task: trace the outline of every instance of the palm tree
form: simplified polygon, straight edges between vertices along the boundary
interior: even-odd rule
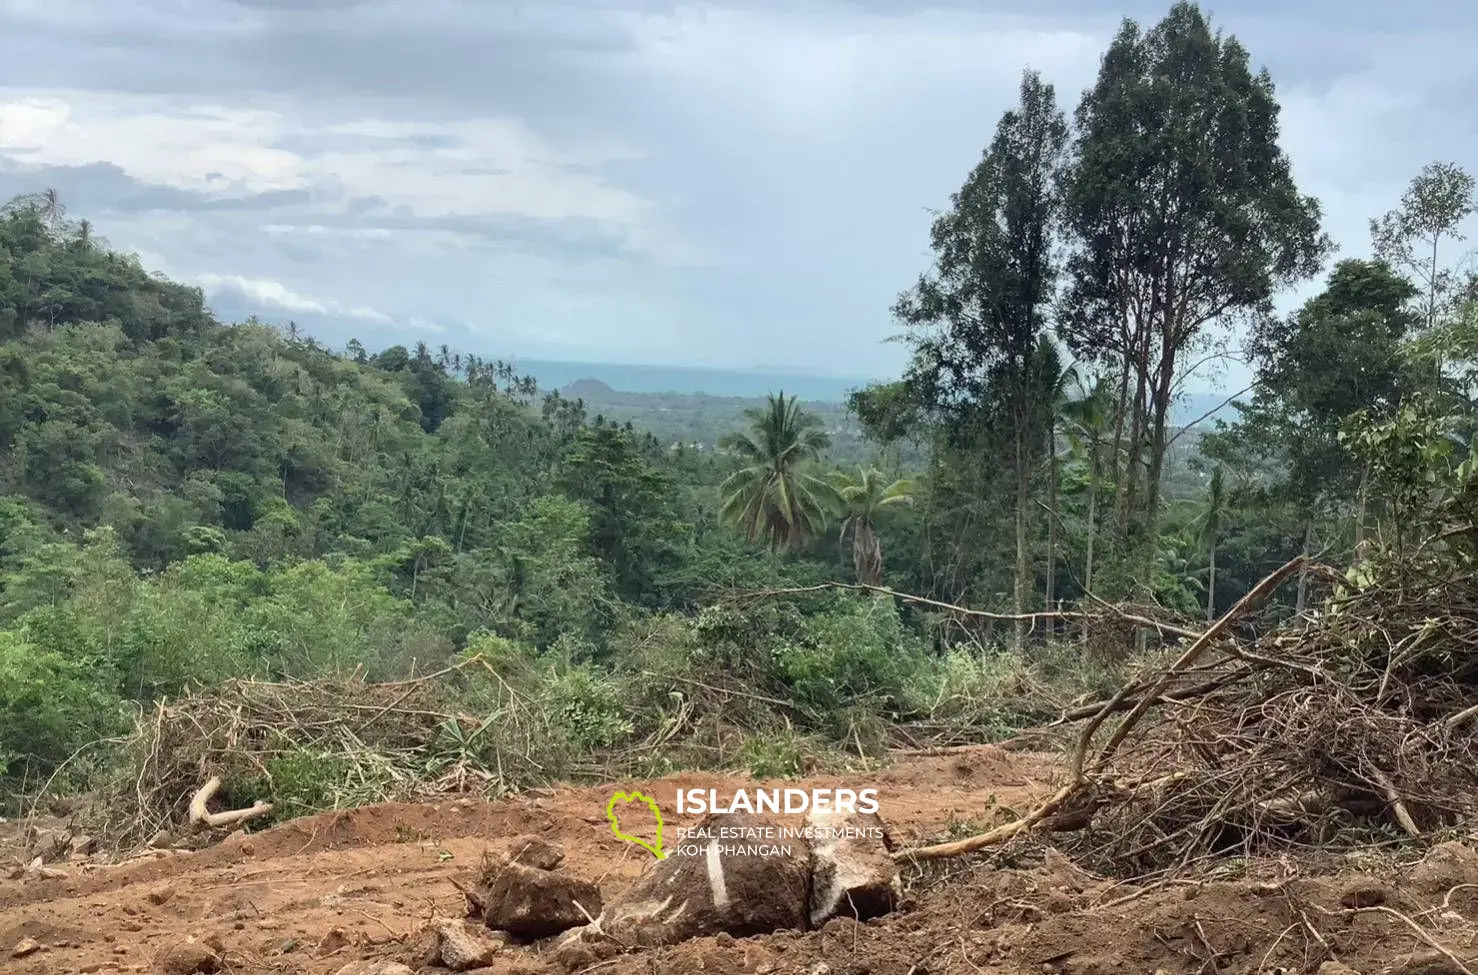
[[[840,472],[833,476],[833,484],[844,513],[839,539],[844,545],[850,529],[851,549],[857,582],[869,586],[881,586],[883,579],[883,558],[874,522],[881,513],[895,506],[910,504],[913,499],[913,485],[908,479],[898,478],[887,484],[884,473],[875,468],[860,469],[857,478]]]
[[[826,515],[836,504],[835,494],[827,484],[806,469],[831,442],[817,417],[802,410],[797,400],[781,393],[769,396],[767,406],[745,410],[751,431],[727,435],[718,442],[720,447],[738,455],[746,464],[722,483],[721,517],[741,528],[750,542],[765,535],[772,549],[799,547],[824,529]]]

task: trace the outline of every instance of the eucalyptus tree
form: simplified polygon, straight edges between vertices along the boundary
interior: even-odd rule
[[[1158,512],[1173,397],[1192,355],[1204,354],[1226,334],[1218,328],[1266,312],[1279,289],[1316,274],[1327,249],[1318,202],[1298,192],[1288,158],[1278,144],[1280,110],[1268,72],[1251,70],[1248,53],[1235,38],[1214,32],[1198,5],[1180,1],[1148,32],[1127,18],[1101,61],[1098,78],[1077,109],[1073,160],[1064,180],[1065,214],[1076,246],[1067,266],[1071,283],[1063,305],[1062,335],[1078,356],[1107,363],[1118,371],[1118,399],[1124,410],[1116,424],[1115,456],[1123,458],[1115,516],[1121,536],[1146,540]]]
[[[1001,116],[990,146],[931,230],[935,267],[899,298],[894,313],[909,329],[916,356],[909,381],[947,425],[972,423],[986,404],[1010,433],[1010,463],[1015,481],[1014,525],[1016,554],[1013,605],[1018,616],[1026,612],[1032,575],[1028,513],[1032,476],[1046,444],[1039,410],[1045,391],[1036,387],[1038,342],[1048,333],[1058,268],[1054,253],[1059,202],[1057,189],[1068,143],[1068,126],[1051,86],[1029,70],[1021,78],[1019,105]],[[1018,648],[1025,640],[1025,625],[1019,621],[1014,632]]]

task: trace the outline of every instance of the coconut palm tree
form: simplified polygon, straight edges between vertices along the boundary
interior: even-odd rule
[[[840,472],[833,476],[832,482],[844,516],[839,541],[845,545],[850,531],[851,549],[857,582],[869,586],[881,586],[883,579],[883,560],[881,548],[875,529],[875,519],[893,507],[910,504],[913,499],[913,485],[907,478],[901,478],[888,482],[884,473],[875,468],[860,469],[856,477]]]
[[[836,505],[835,493],[826,482],[809,471],[809,467],[831,443],[818,418],[802,410],[798,401],[781,393],[769,396],[767,405],[746,410],[750,431],[727,435],[719,441],[719,447],[736,455],[746,464],[723,482],[720,517],[742,529],[750,542],[764,535],[773,549],[798,548],[825,529],[826,516]]]

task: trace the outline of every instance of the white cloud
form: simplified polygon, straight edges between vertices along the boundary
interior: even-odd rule
[[[196,280],[209,294],[230,293],[270,307],[289,312],[335,316],[392,325],[395,320],[374,308],[347,305],[332,299],[323,300],[311,298],[291,290],[278,281],[209,273],[196,276]]]
[[[608,182],[598,170],[605,161],[632,158],[630,151],[612,147],[564,147],[553,145],[516,118],[500,117],[445,123],[411,123],[367,117],[326,124],[287,110],[195,103],[157,97],[74,91],[0,94],[0,152],[32,166],[76,166],[109,162],[139,182],[223,198],[292,190],[308,191],[325,207],[371,198],[383,201],[386,209],[430,219],[453,216],[591,222],[621,236],[634,248],[681,259],[685,249],[660,225],[659,215],[645,200]],[[340,119],[351,110],[340,105]]]

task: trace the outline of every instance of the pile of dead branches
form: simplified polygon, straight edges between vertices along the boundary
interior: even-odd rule
[[[162,834],[174,836],[215,826],[228,827],[269,814],[288,815],[313,810],[294,807],[293,796],[306,792],[333,805],[349,806],[425,794],[493,788],[501,777],[517,778],[520,785],[537,776],[537,733],[519,696],[505,684],[489,715],[474,717],[448,709],[448,683],[477,658],[434,675],[396,683],[368,683],[357,675],[346,679],[280,682],[235,679],[159,705],[142,715],[126,745],[128,773],[107,790],[90,824],[109,845],[127,848]]]
[[[1113,698],[1072,710],[1061,723],[1085,722],[1073,750],[1068,781],[1052,799],[1024,818],[971,839],[899,854],[924,860],[981,849],[1028,831],[1073,832],[1063,839],[1087,864],[1123,875],[1140,876],[1184,867],[1214,856],[1259,855],[1310,847],[1332,848],[1426,839],[1478,817],[1478,578],[1414,565],[1388,566],[1375,574],[1379,580],[1350,593],[1341,582],[1319,612],[1274,626],[1257,637],[1232,629],[1296,572],[1309,569],[1300,558],[1277,570],[1207,631],[1190,640],[1172,665],[1128,683]]]

